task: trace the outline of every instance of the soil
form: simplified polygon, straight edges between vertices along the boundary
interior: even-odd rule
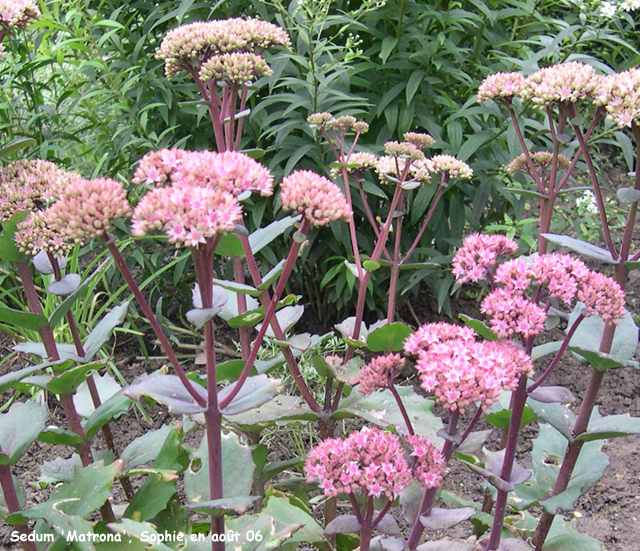
[[[577,520],[581,531],[601,540],[609,551],[640,551],[640,542],[637,536],[637,527],[640,516],[640,436],[612,439],[605,447],[611,463],[598,485],[581,498],[574,513],[568,516]],[[616,414],[627,413],[640,418],[640,372],[628,368],[607,372],[598,401],[601,414]],[[42,462],[71,455],[69,448],[34,442],[14,471],[25,483],[29,505],[47,500],[47,493],[35,487]],[[150,409],[151,423],[133,415],[116,422],[113,430],[117,448],[122,449],[137,436],[168,422],[170,418],[163,409]],[[588,368],[571,358],[566,358],[553,375],[548,384],[566,386],[579,398],[583,395],[588,379]],[[421,291],[417,299],[412,301],[411,308],[404,307],[399,314],[402,320],[411,325],[448,319],[436,311],[434,298],[426,291]],[[451,469],[448,487],[468,498],[481,502],[483,493],[480,478],[455,465]],[[142,362],[135,359],[135,353],[130,346],[120,346],[116,356],[121,373],[130,381],[138,374],[159,368],[159,362]],[[460,296],[453,303],[453,318],[461,313],[480,318],[477,301]],[[628,309],[637,313],[640,294],[640,277],[633,271],[628,294]],[[10,527],[3,524],[0,528],[0,546],[9,551],[20,548],[9,542]],[[49,405],[51,416],[49,422],[64,425],[57,402],[51,398]],[[0,345],[6,352],[12,344],[6,335]],[[99,434],[95,446],[99,449],[105,446]],[[530,449],[530,442],[523,441],[520,452]],[[471,535],[468,527],[458,532],[459,536]],[[535,425],[527,430],[528,436],[535,435]],[[313,320],[302,320],[309,325],[313,325]]]

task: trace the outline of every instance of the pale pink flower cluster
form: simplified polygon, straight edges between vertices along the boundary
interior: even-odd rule
[[[469,165],[449,155],[437,155],[427,160],[427,165],[431,171],[440,174],[445,174],[450,178],[471,179],[473,175],[473,171]]]
[[[403,349],[406,355],[417,356],[420,351],[428,350],[434,344],[453,340],[472,341],[476,340],[476,332],[467,326],[458,325],[442,322],[423,324],[405,340]]]
[[[478,90],[478,101],[483,102],[488,100],[498,98],[509,99],[519,95],[524,85],[525,78],[520,72],[513,72],[511,73],[496,73],[485,78]]]
[[[370,153],[364,152],[355,152],[348,159],[347,167],[340,167],[336,166],[331,169],[330,173],[332,178],[338,178],[342,173],[342,169],[346,168],[347,173],[357,178],[361,177],[363,172],[367,169],[375,169],[377,165],[378,160],[376,156]]]
[[[381,183],[395,185],[404,176],[403,183],[418,182],[423,185],[428,184],[431,180],[431,167],[423,154],[421,158],[414,159],[410,158],[400,158],[396,156],[386,155],[377,160],[375,169],[378,174]],[[406,171],[406,175],[402,174]]]
[[[410,483],[411,473],[399,438],[395,435],[377,428],[366,427],[357,432],[353,433],[344,439],[335,438],[324,440],[310,451],[304,469],[308,482],[317,482],[321,490],[328,496],[336,496],[341,493],[354,494],[362,490],[366,495],[378,498],[384,496],[391,500],[395,499]]]
[[[514,390],[517,385],[518,376],[523,373],[529,376],[534,372],[530,358],[522,349],[508,342],[475,341],[473,332],[463,334],[462,338],[453,337],[458,330],[456,325],[446,329],[440,324],[430,324],[422,328],[423,337],[430,336],[422,341],[420,346],[405,346],[405,352],[409,347],[413,351],[417,350],[417,359],[415,366],[421,382],[421,386],[426,392],[434,394],[436,400],[451,411],[462,410],[473,403],[479,402],[481,408],[486,409],[497,399],[502,389]],[[433,340],[440,333],[446,338],[442,340]]]
[[[531,160],[538,171],[542,173],[543,177],[551,168],[553,160],[553,155],[551,152],[543,151],[531,153]],[[508,164],[506,171],[510,173],[518,172],[519,171],[528,174],[532,177],[530,166],[526,155],[522,153]],[[567,169],[570,165],[570,161],[565,155],[558,155],[556,163],[557,169]]]
[[[544,285],[550,296],[562,300],[565,304],[570,305],[579,289],[584,283],[590,272],[582,261],[569,255],[554,253],[534,256],[528,269],[531,276],[538,286]]]
[[[471,234],[464,239],[462,246],[456,253],[452,262],[454,275],[458,283],[473,282],[481,281],[486,277],[488,272],[494,268],[500,256],[513,255],[517,253],[518,247],[514,241],[501,235]]]
[[[43,250],[52,253],[56,256],[64,256],[72,250],[75,244],[68,234],[68,233],[51,225],[45,211],[35,211],[29,214],[30,215],[17,225],[16,232],[14,236],[15,241],[20,251],[25,254],[34,255]]]
[[[170,187],[160,187],[154,189],[145,195],[135,209],[133,215],[132,232],[133,236],[142,236],[155,229],[163,229],[167,235],[170,243],[194,248],[206,243],[209,238],[230,232],[235,229],[235,224],[241,221],[242,215],[240,204],[234,195],[222,189],[207,188],[185,184],[177,184]]]
[[[625,314],[625,295],[619,284],[611,278],[603,274],[593,271],[589,271],[588,275],[583,279],[582,284],[577,293],[577,298],[585,304],[585,315],[590,316],[597,314],[606,322],[610,322],[617,324],[619,320],[623,318]]]
[[[434,138],[430,135],[426,133],[406,132],[403,136],[404,141],[412,144],[421,149],[432,146],[436,143]]]
[[[229,151],[220,153],[207,151],[195,152],[176,149],[164,149],[147,154],[142,158],[132,179],[133,183],[159,185],[167,183],[184,185],[183,184],[214,189],[222,189],[236,196],[246,191],[255,191],[266,197],[273,194],[273,177],[268,169],[244,153]]]
[[[157,58],[164,60],[166,74],[170,78],[182,70],[198,70],[213,57],[230,53],[254,53],[259,55],[267,48],[273,46],[290,47],[290,39],[284,30],[268,22],[252,19],[233,18],[231,19],[200,22],[183,25],[169,32],[164,38],[156,54]],[[246,65],[246,59],[241,62]]]
[[[442,482],[446,468],[446,462],[444,457],[438,449],[423,436],[419,435],[409,435],[405,438],[411,449],[410,456],[416,459],[413,468],[414,475],[426,489],[438,487],[442,484]]]
[[[321,226],[337,220],[349,221],[352,216],[352,212],[341,190],[333,183],[326,178],[311,171],[298,170],[283,179],[280,185],[281,191],[280,197],[284,210],[300,213],[315,226]]]
[[[127,200],[126,191],[121,183],[111,179],[98,178],[91,180],[76,179],[68,185],[59,193],[59,198],[45,213],[52,228],[78,242],[104,235],[111,229],[111,223],[118,218],[130,216],[130,206]]]
[[[573,103],[593,97],[597,93],[600,83],[600,78],[595,72],[594,67],[578,62],[566,62],[568,63],[557,64],[540,70],[527,78],[520,94],[522,98],[530,101],[537,108],[545,108],[555,103]]]
[[[0,0],[0,26],[9,29],[25,29],[30,23],[41,18],[41,13],[36,4],[31,0]]]
[[[403,367],[404,361],[399,354],[387,354],[389,355],[379,356],[374,358],[361,369],[359,376],[359,391],[361,395],[369,395],[377,390],[381,390],[385,388],[392,382],[395,376]]]
[[[484,298],[481,305],[481,311],[490,317],[490,328],[501,338],[509,338],[517,334],[527,338],[541,333],[545,329],[546,314],[544,310],[526,298],[522,293],[500,288],[495,290]]]
[[[238,86],[242,86],[264,76],[270,76],[273,72],[261,56],[255,54],[250,52],[243,52],[235,53],[227,53],[212,57],[203,64],[200,70],[199,75],[200,80],[204,82],[210,80],[219,81]]]
[[[607,117],[615,123],[621,128],[630,127],[634,124],[640,124],[640,68],[634,68],[618,74],[607,76],[602,78],[602,84],[595,100],[595,103],[604,107],[607,113]]]
[[[80,179],[79,175],[61,169],[51,162],[39,160],[19,160],[0,168],[0,221],[6,221],[19,211],[35,211],[43,208],[53,199],[71,182]]]

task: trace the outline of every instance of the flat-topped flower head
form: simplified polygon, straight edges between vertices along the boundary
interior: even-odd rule
[[[202,187],[223,189],[236,196],[246,191],[257,192],[264,196],[273,195],[273,178],[268,169],[244,153],[227,151],[221,153],[205,151],[194,152],[177,149],[165,150],[148,153],[140,162],[132,182],[158,185],[167,184],[187,184]]]
[[[359,391],[361,395],[368,395],[377,390],[385,389],[393,380],[395,376],[403,367],[404,361],[399,354],[390,354],[376,357],[369,361],[361,370],[359,376]]]
[[[405,158],[401,158],[397,156],[385,155],[377,160],[375,169],[380,179],[380,183],[394,185],[398,183],[402,177],[403,184],[415,182],[424,185],[431,182],[431,168],[426,158],[414,159],[409,157]]]
[[[439,487],[442,483],[446,468],[446,462],[444,457],[438,448],[431,443],[422,435],[407,435],[406,440],[410,447],[410,457],[415,459],[415,464],[413,468],[414,475],[426,489]]]
[[[281,190],[280,197],[284,210],[301,213],[314,226],[321,226],[337,220],[349,221],[352,216],[352,212],[341,190],[333,183],[326,178],[311,171],[299,170],[284,178],[280,186]]]
[[[553,161],[553,153],[545,151],[531,153],[531,159],[536,169],[544,180],[550,172]],[[533,176],[527,156],[523,153],[517,157],[508,165],[506,170],[510,173],[521,172]],[[568,169],[571,163],[569,159],[563,155],[557,155],[556,168],[560,170],[564,170]]]
[[[238,86],[247,85],[261,77],[268,76],[274,73],[261,56],[251,53],[239,53],[235,52],[213,56],[203,64],[200,70],[199,75],[200,80],[204,82],[210,80],[218,81]]]
[[[0,221],[6,221],[19,211],[35,211],[43,208],[67,186],[74,181],[80,179],[79,175],[61,169],[53,163],[40,160],[19,160],[0,168]]]
[[[538,286],[544,286],[549,295],[562,301],[568,305],[572,303],[583,281],[589,277],[590,271],[582,261],[570,255],[553,253],[534,256],[528,269],[532,277],[536,282]]]
[[[9,30],[21,30],[25,28],[34,21],[41,18],[41,12],[35,3],[31,0],[0,0],[0,27]]]
[[[309,124],[321,127],[326,125],[328,123],[333,120],[333,114],[326,112],[319,112],[308,116],[307,121]]]
[[[385,143],[384,150],[385,155],[395,157],[406,157],[415,160],[425,160],[426,158],[424,154],[415,144],[408,141],[402,142],[390,141]]]
[[[412,356],[417,356],[420,351],[427,351],[432,345],[445,342],[452,340],[471,341],[475,341],[477,335],[472,329],[467,326],[453,324],[442,322],[424,324],[421,326],[405,340],[403,349],[405,354]]]
[[[473,177],[473,171],[469,165],[449,155],[438,155],[427,160],[427,164],[431,172],[445,175],[449,178],[470,179]]]
[[[64,256],[72,250],[75,244],[74,240],[70,236],[63,228],[52,227],[47,218],[46,211],[34,211],[27,216],[24,220],[17,225],[14,238],[19,250],[24,254],[35,255],[41,251],[49,252],[57,256]]]
[[[595,72],[594,67],[578,62],[567,62],[542,69],[527,78],[521,93],[522,98],[528,100],[537,108],[546,108],[555,103],[573,103],[593,97],[598,90],[600,83],[600,78]]]
[[[451,411],[462,411],[472,403],[480,402],[480,408],[487,409],[498,398],[502,390],[514,390],[517,385],[518,376],[522,373],[533,374],[533,367],[530,359],[526,353],[511,343],[454,339],[433,343],[427,350],[420,350],[415,364],[423,390],[433,394],[438,402]]]
[[[161,229],[167,234],[169,243],[194,248],[206,243],[208,239],[233,231],[237,223],[241,221],[242,215],[240,204],[234,195],[222,189],[218,189],[179,184],[174,186],[156,188],[145,195],[134,210],[132,228],[132,234],[136,236],[145,235],[154,229]]]
[[[621,128],[634,126],[632,125],[640,123],[640,68],[636,68],[617,74],[602,77],[599,89],[595,101],[596,105],[604,106],[607,113],[607,117]]]
[[[577,298],[585,304],[584,314],[588,317],[597,314],[606,322],[616,324],[625,316],[625,295],[619,284],[613,279],[603,274],[593,271],[589,271],[587,275],[582,279],[580,287],[577,292]]]
[[[501,235],[471,234],[464,239],[462,246],[456,253],[452,263],[454,276],[459,284],[471,281],[476,282],[483,280],[487,275],[488,271],[493,269],[497,263],[499,257],[517,254],[518,246],[514,241]]]
[[[112,222],[120,218],[130,216],[130,206],[127,200],[126,191],[121,183],[111,179],[98,178],[91,180],[75,180],[60,193],[59,198],[46,212],[47,219],[53,228],[62,233],[66,233],[77,242],[105,235],[111,228]]]
[[[501,99],[509,101],[515,96],[519,95],[525,83],[525,78],[520,72],[514,72],[510,73],[496,73],[485,78],[478,90],[478,101],[483,102],[492,99]]]
[[[366,169],[376,169],[378,160],[376,156],[370,153],[364,152],[355,152],[348,159],[347,167],[332,167],[330,173],[332,178],[338,178],[342,173],[342,168],[346,169],[347,173],[357,179],[361,178]]]
[[[481,312],[490,317],[489,325],[499,338],[508,338],[519,335],[525,338],[534,336],[542,332],[545,327],[546,314],[544,310],[520,293],[515,291],[500,288],[495,290],[484,298],[481,305]]]
[[[420,149],[425,149],[423,148],[429,147],[435,144],[435,139],[428,134],[424,133],[411,132],[407,132],[403,134],[403,138],[405,142],[408,142],[414,145]]]
[[[344,439],[334,438],[325,440],[310,450],[304,469],[308,482],[316,482],[326,496],[336,496],[341,493],[354,494],[361,492],[368,496],[379,498],[385,496],[390,500],[394,499],[410,484],[411,472],[399,439],[396,435],[377,428],[366,427],[357,432],[353,433]]]
[[[230,53],[254,53],[259,55],[267,48],[274,46],[290,47],[290,39],[284,30],[268,22],[252,19],[233,18],[231,19],[200,22],[183,25],[172,30],[166,34],[156,54],[157,58],[164,60],[166,73],[169,78],[183,70],[197,70],[214,56]]]

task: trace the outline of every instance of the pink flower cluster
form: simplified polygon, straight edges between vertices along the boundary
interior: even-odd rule
[[[524,85],[525,78],[520,72],[514,72],[510,73],[496,73],[485,78],[478,90],[478,101],[483,102],[492,99],[500,98],[509,100],[515,96],[519,95]]]
[[[118,218],[130,216],[130,206],[127,200],[126,191],[121,183],[111,179],[100,178],[92,180],[76,180],[72,182],[60,193],[59,198],[46,212],[47,219],[54,230],[67,235],[76,242],[80,242],[103,235],[111,229],[111,223]]]
[[[14,238],[17,245],[20,251],[25,254],[35,255],[39,252],[43,250],[58,256],[62,256],[68,254],[73,248],[75,243],[67,232],[55,227],[50,224],[46,211],[35,211],[29,214],[30,215],[17,225],[16,232]]]
[[[551,168],[553,160],[553,153],[545,151],[540,151],[531,154],[531,160],[542,178],[546,179],[547,174]],[[529,163],[525,154],[522,153],[507,165],[507,172],[512,173],[519,171],[528,174],[533,177]],[[570,160],[564,155],[557,155],[557,169],[567,169],[570,165]]]
[[[453,273],[458,283],[477,282],[484,279],[489,271],[492,271],[500,256],[515,255],[518,249],[517,244],[512,240],[500,235],[472,234],[464,238],[462,246],[456,253],[453,260]]]
[[[593,97],[597,93],[600,83],[600,78],[595,72],[594,67],[578,62],[567,62],[542,69],[527,78],[520,94],[522,98],[531,101],[534,107],[545,108],[554,103],[562,102],[567,103],[573,103]]]
[[[161,229],[165,231],[171,243],[194,248],[206,243],[209,238],[231,232],[242,217],[240,204],[234,195],[222,189],[208,188],[185,184],[177,184],[173,186],[156,188],[145,195],[134,210],[132,228],[132,235],[141,236],[155,229]]]
[[[321,226],[337,220],[349,221],[352,216],[352,212],[341,190],[333,183],[326,178],[310,171],[298,170],[283,179],[280,185],[281,191],[280,198],[284,210],[288,211],[299,212],[315,226]]]
[[[437,155],[427,160],[427,165],[430,171],[440,174],[445,174],[448,178],[471,179],[473,175],[473,171],[468,164],[461,161],[450,155]]]
[[[585,304],[585,316],[599,315],[606,322],[610,322],[617,324],[619,320],[623,318],[625,314],[625,295],[619,284],[611,278],[603,274],[593,271],[589,271],[588,275],[581,281],[581,285],[577,292],[577,298]]]
[[[35,211],[43,208],[67,186],[72,182],[79,179],[79,175],[61,169],[51,162],[39,160],[20,160],[0,168],[0,221],[6,221],[19,211]]]
[[[25,29],[30,23],[41,18],[41,13],[36,4],[31,0],[0,0],[0,26],[9,29]]]
[[[621,73],[608,76],[602,78],[602,85],[595,100],[595,104],[604,106],[607,113],[607,117],[622,128],[631,126],[640,123],[640,68],[634,68]]]
[[[413,336],[419,334],[420,338],[405,342],[405,352],[418,356],[415,365],[418,372],[422,387],[426,392],[433,393],[437,401],[442,403],[450,411],[462,410],[472,403],[479,402],[481,408],[486,409],[497,399],[502,389],[514,390],[517,385],[518,376],[523,373],[530,377],[533,373],[533,366],[530,358],[522,349],[509,342],[476,341],[474,333],[469,330],[463,331],[455,325],[438,323],[424,325]],[[456,338],[456,333],[462,336]]]
[[[402,369],[404,361],[399,354],[389,354],[374,358],[361,369],[359,376],[359,391],[361,395],[368,395],[377,390],[386,388],[393,380],[396,373]]]
[[[198,76],[203,83],[209,80],[220,81],[238,86],[248,85],[253,81],[264,76],[270,76],[273,72],[261,56],[255,54],[250,52],[227,53],[212,57],[203,64]]]
[[[246,191],[255,191],[266,197],[273,194],[273,177],[267,168],[245,154],[237,152],[227,151],[220,153],[207,151],[195,152],[176,149],[164,149],[146,154],[141,160],[132,180],[135,184],[144,184],[161,185],[166,183],[183,185],[183,184],[214,189],[222,189],[236,196]]]
[[[336,496],[341,493],[354,494],[362,490],[366,495],[378,498],[384,495],[391,501],[404,490],[410,481],[411,473],[399,438],[395,435],[376,428],[365,428],[342,439],[335,438],[324,440],[310,451],[304,469],[308,482],[317,482],[321,490],[328,496]]]
[[[414,475],[426,489],[441,486],[446,468],[446,462],[441,452],[423,436],[419,435],[409,435],[405,438],[411,449],[410,456],[416,459],[413,468]]]
[[[254,53],[259,55],[267,48],[274,46],[289,47],[290,41],[285,31],[273,24],[255,19],[232,18],[232,19],[199,22],[183,25],[169,32],[164,38],[155,56],[165,61],[165,67],[166,75],[170,78],[182,70],[199,70],[201,66],[207,63],[212,57],[232,53]]]
[[[482,302],[481,311],[490,317],[490,328],[501,338],[509,338],[515,334],[519,334],[526,338],[537,335],[544,330],[547,315],[544,310],[520,293],[500,288],[487,295]]]

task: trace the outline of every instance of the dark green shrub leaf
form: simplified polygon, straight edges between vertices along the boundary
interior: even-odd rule
[[[498,336],[488,327],[484,323],[479,320],[470,317],[464,314],[459,314],[459,318],[469,327],[485,339],[490,341],[494,341],[498,340]]]
[[[48,319],[42,315],[23,311],[5,307],[0,307],[0,322],[6,323],[13,326],[31,330],[37,331],[48,326]]]
[[[373,352],[396,352],[402,350],[406,338],[413,333],[410,327],[400,322],[394,322],[396,323],[386,324],[370,333],[367,338],[367,348]]]
[[[640,434],[640,419],[631,417],[627,414],[620,414],[618,415],[611,415],[592,419],[586,432],[576,437],[575,440],[589,441],[627,436],[633,434]]]
[[[91,371],[104,366],[100,363],[89,363],[82,365],[73,367],[51,379],[47,385],[47,389],[51,392],[58,395],[65,394],[71,394],[91,375]]]
[[[552,538],[545,542],[543,547],[543,551],[602,551],[606,548],[600,541],[585,534],[576,534],[564,534]]]
[[[219,515],[225,512],[234,512],[242,515],[252,508],[255,502],[260,498],[257,496],[242,496],[240,497],[225,498],[194,504],[187,504],[186,507],[191,510],[202,513],[217,515]]]
[[[36,140],[32,138],[21,138],[13,140],[9,143],[0,147],[0,158],[3,158],[12,155],[25,148],[33,146],[37,144]]]
[[[12,262],[25,262],[28,258],[28,256],[20,252],[15,242],[14,237],[16,230],[16,226],[26,218],[28,214],[27,212],[18,212],[3,224],[3,232],[0,236],[0,260]]]
[[[72,431],[56,427],[48,426],[38,437],[38,441],[53,444],[71,446],[76,446],[83,443],[83,439],[78,435]]]
[[[85,434],[88,441],[107,423],[119,416],[128,412],[134,402],[122,392],[119,392],[100,405],[88,418],[85,424]]]

